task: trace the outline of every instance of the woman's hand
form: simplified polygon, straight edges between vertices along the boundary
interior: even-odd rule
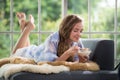
[[[85,55],[78,55],[79,57],[80,62],[87,62],[89,60],[89,56]]]
[[[70,47],[67,51],[67,52],[70,56],[74,56],[77,52],[78,54],[78,50],[81,48],[77,46],[74,46]]]
[[[59,57],[55,60],[57,61],[61,61],[66,60],[71,56],[73,56],[77,54],[79,49],[81,48],[77,46],[73,46],[71,47],[67,50]]]

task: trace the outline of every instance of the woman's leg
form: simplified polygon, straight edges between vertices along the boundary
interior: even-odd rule
[[[34,19],[32,15],[30,15],[29,21],[26,23],[24,28],[22,27],[20,28],[23,28],[22,32],[19,39],[18,40],[12,52],[14,54],[16,51],[17,49],[27,46],[25,45],[26,43],[27,41],[28,43],[29,35],[32,29],[33,30],[35,28],[34,21]]]
[[[26,17],[25,13],[17,13],[16,15],[18,19],[20,26],[21,32],[23,32],[24,28],[25,28],[27,23],[26,18]],[[29,46],[30,45],[30,41],[29,37],[28,37],[25,44],[23,45],[25,46]]]
[[[18,21],[20,25],[21,33],[23,31],[27,22],[26,21],[26,17],[25,13],[21,13],[23,12],[19,13],[20,12],[17,13],[16,14],[16,15],[18,19]]]

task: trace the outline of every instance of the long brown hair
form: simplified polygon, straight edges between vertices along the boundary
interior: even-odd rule
[[[71,45],[67,42],[68,38],[69,40],[70,34],[73,28],[78,22],[82,22],[82,19],[79,17],[75,15],[69,15],[65,17],[64,18],[59,27],[59,36],[60,40],[58,44],[57,55],[60,56],[67,50],[69,49],[69,45]],[[74,58],[70,57],[66,60],[69,61],[73,61],[73,59]]]

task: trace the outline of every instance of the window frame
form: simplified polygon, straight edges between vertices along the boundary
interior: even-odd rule
[[[117,35],[120,34],[119,30],[118,32],[117,29],[118,25],[116,24],[118,24],[117,17],[118,13],[117,15],[117,8],[118,10],[117,5],[118,0],[115,0],[115,4],[114,15],[114,31],[104,32],[92,32],[91,29],[91,25],[92,27],[91,22],[91,4],[92,0],[88,0],[88,24],[89,22],[88,27],[88,31],[87,32],[83,32],[83,34],[87,34],[89,39],[90,37],[91,39],[91,35],[94,34],[113,34],[114,36],[114,51],[115,55],[114,53],[115,59],[115,63],[117,59],[116,60],[117,51],[116,53],[117,49],[117,44],[116,46],[117,42]],[[17,32],[13,31],[13,22],[14,24],[13,19],[13,7],[14,9],[13,2],[15,1],[11,0],[10,1],[10,31],[8,31],[0,32],[0,34],[6,34],[4,33],[9,34],[10,34],[10,51],[12,51],[14,45],[13,38],[13,34],[19,33],[21,32]],[[38,27],[38,31],[31,32],[33,33],[37,33],[39,35],[38,38],[38,44],[42,43],[41,42],[41,34],[49,34],[53,32],[43,31],[41,31],[41,26],[42,28],[41,21],[41,14],[40,16],[41,10],[41,0],[38,0],[38,22],[39,20]],[[62,7],[61,5],[62,8],[61,9],[62,18],[67,15],[67,9],[68,11],[67,7],[68,3],[67,4],[68,0],[61,0]]]

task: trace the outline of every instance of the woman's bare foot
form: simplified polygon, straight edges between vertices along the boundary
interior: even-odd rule
[[[31,31],[32,30],[35,28],[34,19],[35,18],[31,15],[29,15],[29,20],[26,25],[26,28]]]
[[[25,13],[21,12],[19,14],[19,11],[16,15],[18,19],[20,26],[21,31],[23,31],[27,22],[26,21],[26,17]]]
[[[19,14],[19,11],[16,15],[18,19],[20,26],[21,31],[23,31],[26,27],[27,29],[27,26],[30,31],[34,29],[35,28],[34,21],[34,17],[31,15],[29,15],[29,21],[26,21],[26,17],[25,13],[21,12]]]

